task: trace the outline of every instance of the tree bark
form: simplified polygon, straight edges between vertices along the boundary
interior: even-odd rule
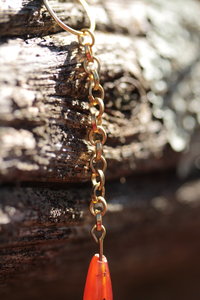
[[[137,295],[141,299],[146,299],[148,293],[150,299],[161,299],[164,293],[170,299],[180,299],[176,293],[181,294],[184,300],[189,288],[199,291],[196,279],[198,278],[200,261],[199,256],[200,245],[199,241],[200,185],[199,179],[191,179],[184,182],[177,179],[172,172],[164,174],[155,174],[150,179],[148,175],[128,179],[125,183],[114,182],[108,185],[107,192],[109,207],[108,212],[104,218],[104,223],[107,229],[107,237],[105,241],[105,252],[110,262],[114,287],[115,299],[128,299],[130,294]],[[64,188],[61,184],[53,187],[46,185],[36,186],[34,187],[4,187],[1,191],[1,233],[0,260],[1,264],[0,275],[0,290],[5,299],[13,299],[13,293],[16,299],[38,299],[42,297],[50,299],[56,299],[64,297],[68,299],[80,299],[82,292],[89,259],[96,250],[96,245],[92,242],[88,232],[94,221],[88,211],[85,199],[89,197],[90,187],[85,185],[81,186],[74,185]],[[175,282],[176,286],[171,291],[168,287]],[[158,293],[157,285],[163,287]],[[146,290],[140,287],[146,283]],[[182,276],[186,271],[187,277]],[[184,289],[185,279],[187,283]],[[198,299],[194,297],[190,299]]]
[[[153,1],[148,4],[144,2],[123,4],[123,12],[129,17],[121,23],[117,14],[122,8],[118,1],[114,6],[111,1],[107,4],[99,2],[96,8],[97,19],[96,52],[102,63],[101,79],[106,93],[105,101],[106,109],[104,125],[108,133],[108,141],[105,147],[105,153],[108,160],[108,178],[123,176],[136,172],[152,171],[158,169],[165,169],[176,165],[178,153],[184,150],[188,145],[190,137],[199,120],[198,108],[199,56],[199,38],[200,22],[198,16],[191,19],[187,9],[187,4],[182,4],[177,18],[178,4],[166,4]],[[65,181],[74,182],[88,180],[90,176],[88,164],[91,151],[87,136],[87,131],[90,125],[88,111],[86,75],[82,68],[83,55],[76,42],[75,37],[65,33],[60,33],[49,36],[45,35],[59,30],[39,1],[20,1],[6,9],[6,2],[2,4],[1,15],[2,25],[1,30],[2,42],[0,55],[2,62],[0,80],[2,88],[1,95],[1,113],[0,117],[1,129],[1,159],[0,174],[3,181]],[[72,16],[67,22],[74,27],[86,26],[84,14],[69,3],[65,3],[66,7]],[[191,11],[200,6],[196,1],[191,1]],[[62,4],[56,4],[55,10],[62,15]],[[160,10],[164,10],[163,19],[160,19]],[[181,54],[183,47],[186,51],[184,58]],[[101,31],[109,27],[110,33]],[[142,11],[140,18],[137,14]],[[30,38],[28,36],[38,35]]]
[[[197,280],[199,274],[199,216],[200,208],[199,174],[197,170],[184,179],[178,179],[175,173],[187,176],[191,166],[199,167],[199,130],[200,116],[199,112],[200,50],[199,35],[200,31],[199,0],[179,1],[165,0],[135,1],[95,1],[94,11],[97,21],[95,52],[101,61],[101,82],[105,89],[105,106],[104,125],[108,134],[108,141],[105,147],[105,154],[108,162],[107,183],[108,213],[104,219],[108,234],[105,246],[106,254],[110,260],[115,295],[115,299],[131,299],[133,294],[138,300],[199,299],[200,292]],[[18,1],[3,1],[0,5],[0,59],[1,63],[0,76],[0,179],[2,183],[0,191],[0,291],[5,300],[14,299],[81,299],[89,255],[97,249],[92,243],[88,233],[95,220],[87,211],[91,188],[87,182],[90,178],[89,161],[92,151],[87,135],[90,124],[88,104],[88,82],[82,66],[84,57],[75,37],[67,33],[63,33],[48,14],[41,1],[22,0]],[[83,10],[69,1],[63,2],[52,1],[54,9],[65,22],[74,28],[87,27],[88,23]],[[194,297],[187,291],[194,291]]]

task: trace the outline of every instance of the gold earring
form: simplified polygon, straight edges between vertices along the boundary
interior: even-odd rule
[[[100,69],[100,63],[97,57],[93,55],[93,47],[95,43],[95,38],[94,34],[95,26],[95,20],[86,1],[84,0],[78,0],[84,8],[90,22],[90,25],[88,29],[75,30],[64,23],[59,19],[50,6],[48,0],[42,0],[50,14],[60,27],[69,32],[77,36],[80,47],[83,49],[85,56],[83,64],[84,69],[88,76],[89,85],[88,98],[90,108],[91,128],[89,132],[89,142],[93,148],[93,152],[90,161],[92,188],[92,195],[90,205],[90,211],[95,216],[96,222],[91,231],[94,241],[99,244],[99,252],[93,256],[89,268],[84,293],[83,300],[113,300],[111,279],[107,260],[103,253],[103,242],[106,234],[106,230],[102,223],[102,218],[106,212],[107,208],[107,204],[105,198],[105,173],[107,165],[103,150],[103,145],[105,144],[107,137],[106,132],[102,125],[102,118],[104,111],[104,90],[100,83],[100,79],[99,75]]]

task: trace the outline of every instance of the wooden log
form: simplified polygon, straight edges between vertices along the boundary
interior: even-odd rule
[[[181,152],[188,146],[191,134],[199,121],[198,83],[199,79],[199,39],[200,21],[196,16],[191,20],[187,4],[183,4],[177,18],[179,6],[170,2],[166,4],[153,1],[149,4],[127,2],[123,9],[130,17],[122,22],[122,26],[127,32],[126,37],[119,33],[119,17],[116,13],[122,9],[120,2],[112,6],[112,1],[106,5],[100,2],[95,13],[99,16],[97,24],[99,29],[109,26],[111,33],[97,32],[96,51],[102,62],[102,80],[106,93],[106,103],[105,126],[108,132],[108,141],[105,151],[109,166],[107,174],[108,178],[123,176],[136,172],[142,172],[168,168],[177,164],[177,151]],[[38,1],[19,1],[12,4],[1,3],[1,29],[2,43],[0,49],[2,64],[0,77],[1,89],[0,115],[1,133],[1,156],[0,174],[3,181],[67,181],[81,181],[88,180],[90,173],[88,165],[91,149],[87,137],[87,130],[89,126],[86,76],[82,67],[83,55],[72,35],[58,33],[52,36],[44,36],[44,33],[54,32],[59,30]],[[77,18],[71,18],[68,23],[75,27],[86,25],[82,12],[67,3],[66,8],[70,6]],[[190,10],[196,11],[200,3],[191,0]],[[23,39],[28,32],[39,37]],[[62,15],[62,6],[57,4],[56,11]],[[160,12],[163,8],[165,13],[160,20]],[[21,34],[21,38],[7,38]],[[184,56],[181,55],[182,49],[186,49]],[[99,24],[105,20],[104,27]],[[28,22],[28,27],[22,25]]]
[[[191,179],[186,182],[178,180],[173,173],[144,176],[127,179],[125,183],[115,182],[108,185],[109,213],[103,218],[107,229],[107,236],[105,242],[105,253],[109,258],[113,280],[115,296],[116,299],[128,299],[130,293],[144,299],[149,293],[149,298],[161,299],[164,292],[171,299],[182,299],[177,296],[178,291],[184,297],[185,289],[183,283],[187,279],[187,287],[199,291],[195,278],[198,273],[200,263],[199,256],[200,245],[199,241],[200,183],[198,178]],[[0,293],[6,300],[13,299],[13,293],[16,299],[38,299],[42,297],[52,299],[64,298],[77,300],[81,298],[86,273],[90,257],[96,250],[96,244],[91,239],[88,232],[94,221],[87,209],[88,205],[84,199],[89,196],[90,187],[86,185],[78,186],[67,186],[59,185],[53,187],[45,185],[39,187],[11,186],[9,190],[6,186],[1,189],[1,227],[0,260],[1,264],[0,273]],[[174,281],[177,287],[167,288]],[[163,287],[159,292],[158,285]],[[147,288],[141,288],[145,283]],[[188,274],[185,279],[184,273]]]
[[[140,299],[164,300],[163,294],[169,299],[191,299],[187,287],[198,295],[200,291],[195,279],[199,273],[199,178],[182,182],[165,170],[179,165],[180,174],[184,173],[185,161],[188,165],[193,158],[198,166],[199,148],[199,65],[200,2],[196,0],[180,1],[151,0],[147,2],[115,1],[110,0],[97,2],[93,10],[97,16],[96,53],[102,61],[102,83],[106,92],[104,124],[108,133],[108,141],[105,152],[108,163],[108,179],[121,178],[121,182],[108,182],[108,193],[109,211],[104,220],[109,234],[105,247],[108,258],[112,257],[111,268],[113,275],[115,299],[129,299],[133,295]],[[89,180],[90,174],[88,163],[92,149],[88,142],[87,132],[90,125],[87,96],[88,90],[86,75],[82,68],[83,54],[74,37],[60,32],[60,28],[53,22],[40,1],[22,0],[18,1],[5,1],[0,4],[0,34],[1,38],[0,53],[1,68],[0,73],[1,94],[0,101],[0,176],[2,184],[0,192],[0,293],[5,300],[14,299],[80,299],[89,258],[96,250],[88,234],[90,228],[94,221],[87,210],[91,187],[78,183]],[[54,1],[55,11],[70,25],[76,28],[87,27],[87,21],[81,8],[74,7],[69,1],[60,3]],[[133,173],[143,173],[125,181],[124,177]],[[191,146],[188,158],[181,153]],[[63,17],[63,7],[68,14]],[[155,170],[165,171],[156,175]]]

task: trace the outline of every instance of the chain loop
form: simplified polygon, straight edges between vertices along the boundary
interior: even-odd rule
[[[91,70],[91,73],[92,79],[94,83],[94,90],[96,87],[97,89],[100,83],[100,80],[99,75],[97,71],[98,70]]]
[[[97,202],[94,203],[93,200],[90,202],[90,207],[91,215],[92,213],[95,217],[97,214],[97,213],[101,213],[102,216],[104,216],[107,210],[107,205],[106,201],[104,197],[98,196],[97,198]]]
[[[95,107],[96,106],[98,106],[99,107],[98,112],[96,115],[97,118],[103,117],[102,116],[104,112],[104,103],[102,99],[98,97],[95,97],[93,102],[90,103],[90,107],[91,109]]]
[[[82,33],[78,35],[78,40],[80,45],[82,46],[89,45],[91,47],[93,46],[95,42],[95,38],[93,32],[92,34],[91,30],[85,28],[81,30]]]
[[[95,157],[97,161],[100,160],[101,160],[101,158],[103,155],[103,146],[101,142],[97,142],[95,145]]]
[[[86,57],[89,62],[93,62],[93,54],[92,49],[90,45],[87,44],[83,47],[85,47],[85,51]]]
[[[92,130],[90,131],[97,132],[98,132],[98,121],[96,117],[96,114],[92,113],[91,116],[91,120]]]
[[[97,231],[101,231],[102,229],[102,217],[101,213],[97,213],[96,218],[96,229]]]
[[[94,82],[92,80],[91,83],[89,87],[89,99],[92,103],[94,101],[95,103],[95,97],[100,97],[98,98],[104,99],[104,90],[102,86],[100,85],[102,84],[97,85],[99,86],[97,87],[94,86]],[[97,94],[99,95],[93,95],[93,91]]]
[[[97,125],[99,126],[96,126],[96,130],[94,132],[93,127],[89,133],[89,140],[92,145],[94,145],[101,140],[102,145],[104,145],[106,141],[107,137],[107,135],[105,129],[101,126]],[[100,138],[95,138],[95,136],[97,136]]]
[[[105,187],[101,188],[100,187],[100,183],[96,184],[98,185],[92,187],[92,201],[94,202],[99,200],[97,200],[99,196],[104,197],[105,197]]]
[[[105,172],[107,167],[107,163],[105,157],[103,156],[101,156],[101,158],[97,160],[96,153],[92,156],[92,157],[90,161],[90,167],[93,173],[96,173],[96,168],[97,170],[96,166],[94,165],[98,163],[103,165],[102,166],[101,169],[100,167],[100,165],[98,169],[100,169],[104,170],[102,171]]]
[[[92,72],[96,70],[97,74],[98,75],[95,75],[99,77],[98,73],[100,72],[100,64],[99,60],[95,57],[92,57],[92,61],[89,61],[87,58],[87,56],[84,60],[83,65],[86,72],[86,73],[91,74],[92,74]]]
[[[99,189],[102,189],[105,184],[105,176],[103,171],[99,169],[98,169],[96,173],[92,173],[91,179],[92,181],[93,186],[95,186],[99,183],[100,183]],[[99,178],[99,181],[98,180]]]

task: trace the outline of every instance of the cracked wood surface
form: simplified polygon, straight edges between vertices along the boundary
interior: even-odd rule
[[[128,1],[122,5],[120,1],[96,2],[93,9],[97,17],[96,52],[102,63],[101,79],[106,93],[105,101],[106,109],[104,125],[108,133],[108,141],[105,147],[105,153],[108,160],[107,178],[124,176],[137,172],[143,172],[169,168],[176,165],[181,152],[187,148],[193,131],[199,124],[199,112],[198,89],[200,63],[199,62],[199,42],[200,20],[194,13],[191,20],[191,13],[199,8],[199,2],[191,0],[189,8],[187,2],[181,3],[150,1]],[[1,25],[0,34],[2,38],[0,49],[1,70],[0,75],[1,90],[0,113],[0,139],[1,143],[0,158],[0,172],[2,181],[31,181],[74,182],[88,180],[90,175],[88,164],[91,150],[87,137],[89,123],[86,76],[82,67],[83,56],[74,36],[57,31],[61,31],[50,18],[40,1],[24,1],[15,2],[3,1],[1,5],[0,19]],[[67,9],[64,20],[74,27],[79,28],[87,25],[82,9],[69,2],[59,3],[54,1],[54,9],[63,17],[63,7]],[[125,13],[128,18],[121,18],[119,11]]]
[[[141,300],[169,300],[199,300],[199,294],[199,217],[199,178],[179,181],[173,173],[167,173],[166,169],[178,167],[180,174],[185,175],[192,162],[199,166],[199,133],[200,111],[199,96],[200,64],[199,43],[200,21],[199,14],[200,2],[195,0],[179,1],[152,0],[148,1],[93,1],[97,19],[96,52],[102,63],[102,82],[106,92],[104,124],[108,133],[108,141],[104,149],[108,162],[107,179],[115,178],[138,173],[123,184],[118,181],[107,183],[109,210],[104,219],[109,234],[105,244],[107,256],[110,260],[116,300],[130,299],[130,294]],[[4,0],[0,4],[0,60],[1,64],[0,75],[0,177],[1,181],[0,222],[0,293],[6,299],[34,300],[44,298],[53,299],[80,299],[88,263],[88,256],[96,251],[96,246],[92,243],[88,232],[94,221],[88,211],[91,187],[77,182],[87,181],[90,176],[88,164],[91,150],[87,137],[89,122],[86,76],[82,66],[83,56],[74,37],[61,31],[52,20],[39,0],[10,1]],[[68,1],[63,2],[53,1],[56,12],[70,25],[76,28],[87,27],[87,21],[81,8]],[[155,169],[164,172],[156,174]],[[183,151],[190,148],[188,154]]]

